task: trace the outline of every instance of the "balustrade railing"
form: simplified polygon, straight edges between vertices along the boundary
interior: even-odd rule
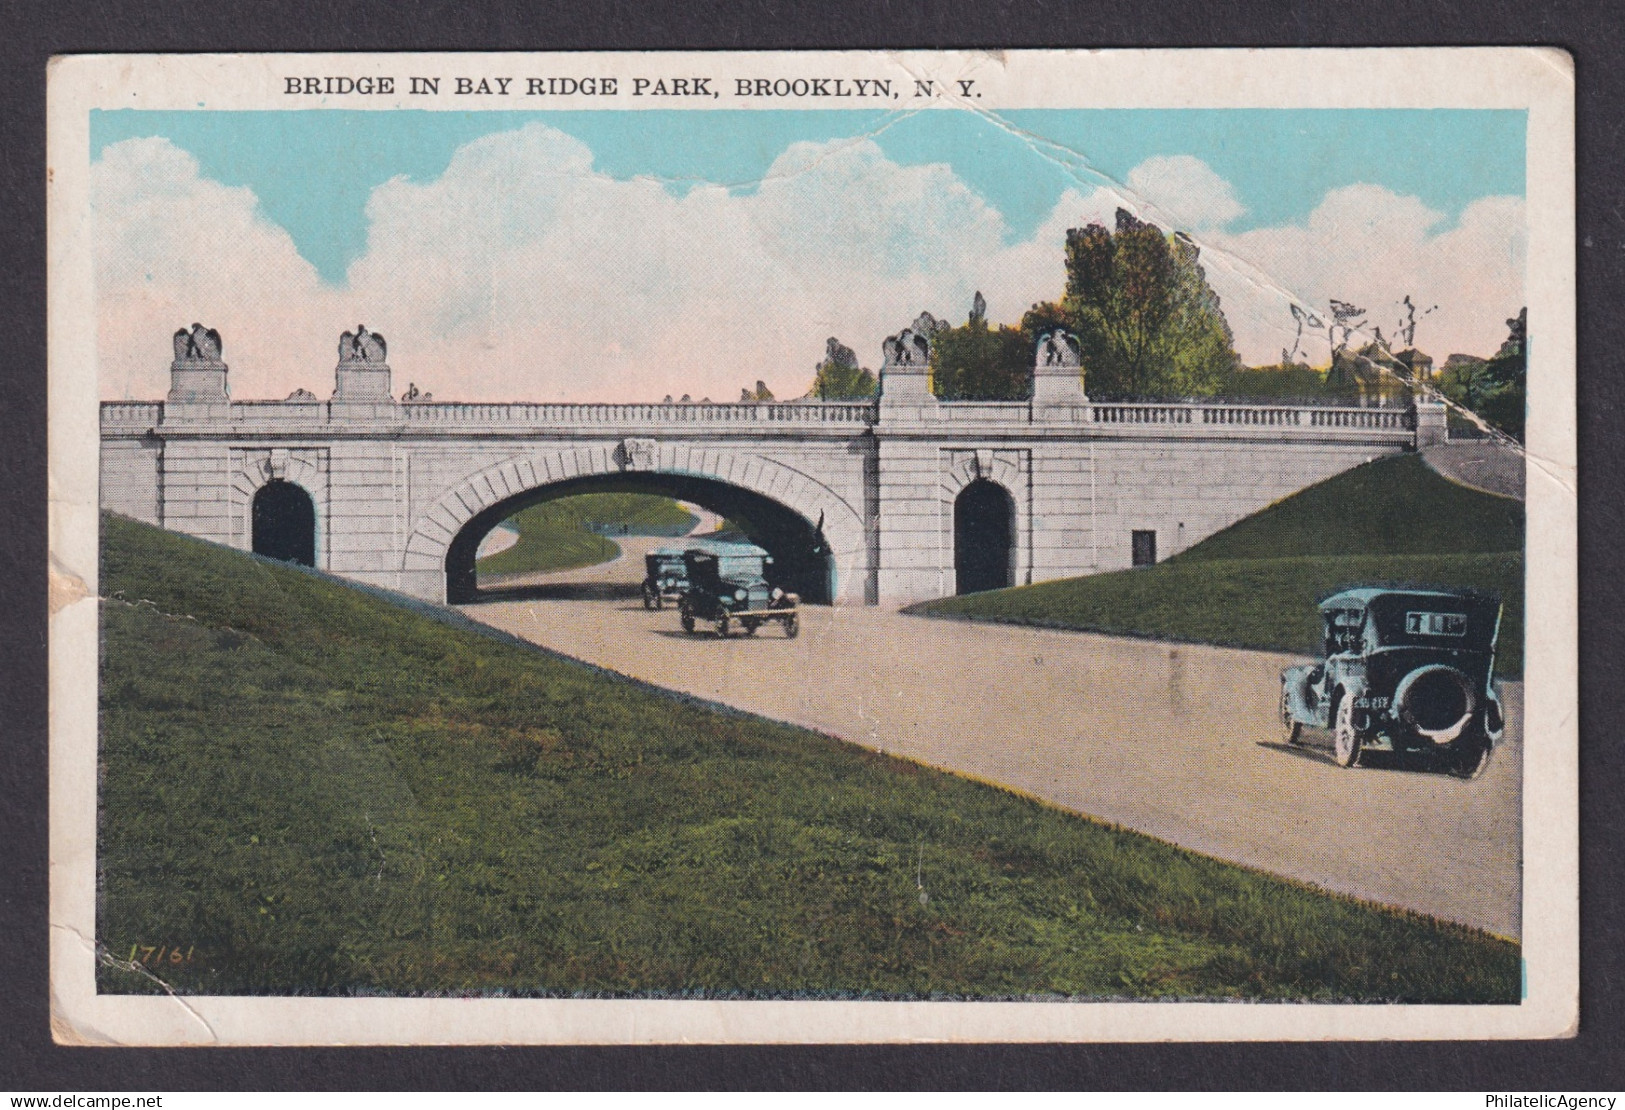
[[[163,406],[161,402],[103,402],[101,408],[102,422],[107,424],[122,425],[155,425],[161,417]]]
[[[1402,409],[1366,409],[1341,408],[1320,410],[1305,410],[1310,414],[1312,426],[1363,429],[1414,429],[1416,424],[1415,411]]]
[[[873,424],[876,420],[876,406],[870,402],[634,403],[432,403],[403,404],[402,412],[407,423],[424,425],[525,423],[530,424],[722,424],[735,423],[844,424]]]
[[[1415,428],[1415,412],[1404,409],[1285,406],[1212,405],[1194,404],[1091,404],[1092,418],[1096,423],[1140,425],[1195,425],[1241,427],[1301,428],[1404,431]]]
[[[880,409],[874,402],[628,403],[543,403],[413,402],[401,404],[390,417],[415,427],[589,426],[754,425],[875,425]],[[1087,403],[1070,407],[1074,420],[1102,425],[1208,428],[1260,428],[1405,432],[1416,428],[1416,415],[1411,409],[1184,403]],[[228,418],[232,424],[281,426],[322,424],[330,418],[328,404],[314,400],[231,402]],[[1024,423],[1045,418],[1026,402],[955,401],[938,403],[931,419],[947,425]],[[164,403],[115,401],[102,403],[102,424],[109,427],[156,426],[163,417]]]

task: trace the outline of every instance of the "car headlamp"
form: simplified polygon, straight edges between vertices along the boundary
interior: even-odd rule
[[[743,601],[747,598],[748,594],[747,590],[743,588],[737,588],[734,594],[735,600]]]

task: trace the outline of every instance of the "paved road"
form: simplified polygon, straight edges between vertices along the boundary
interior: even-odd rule
[[[1276,718],[1280,670],[1293,656],[1083,634],[941,621],[867,608],[807,608],[800,639],[787,641],[776,628],[726,641],[681,634],[675,612],[645,613],[628,576],[642,561],[627,559],[618,576],[602,564],[593,583],[572,584],[553,574],[529,592],[514,582],[499,598],[462,607],[469,616],[575,657],[649,682],[822,731],[868,747],[1020,790],[1070,810],[1106,819],[1200,851],[1349,894],[1472,925],[1515,939],[1520,934],[1521,684],[1508,685],[1509,739],[1477,781],[1391,766],[1338,769],[1325,751],[1288,748]]]
[[[648,550],[677,543],[670,537],[618,536],[612,538],[620,551],[613,559],[587,567],[547,573],[496,575],[480,574],[479,587],[495,597],[517,592],[529,597],[603,598],[623,595],[633,596],[645,575],[644,557]],[[679,501],[682,508],[699,520],[689,535],[702,536],[715,531],[723,521],[719,515],[696,505]],[[479,558],[503,549],[517,541],[517,533],[510,533],[513,537],[487,553],[485,544],[499,533],[494,528],[479,548]]]
[[[1485,439],[1481,440],[1455,440],[1422,448],[1421,455],[1425,462],[1444,477],[1475,489],[1521,500],[1525,500],[1525,458],[1517,449],[1500,441]]]
[[[482,538],[476,552],[476,560],[482,560],[512,547],[519,541],[519,531],[504,521],[496,526]]]

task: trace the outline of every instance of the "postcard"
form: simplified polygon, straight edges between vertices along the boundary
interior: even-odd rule
[[[1545,49],[1321,50],[66,56],[49,68],[51,613],[51,980],[57,1040],[102,1045],[581,1044],[1534,1038],[1572,1035],[1579,1017],[1573,76],[1568,55]]]

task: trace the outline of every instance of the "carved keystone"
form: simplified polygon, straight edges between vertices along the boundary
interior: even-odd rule
[[[622,443],[620,448],[621,462],[624,469],[636,471],[655,470],[658,464],[658,444],[653,438],[626,438]]]

